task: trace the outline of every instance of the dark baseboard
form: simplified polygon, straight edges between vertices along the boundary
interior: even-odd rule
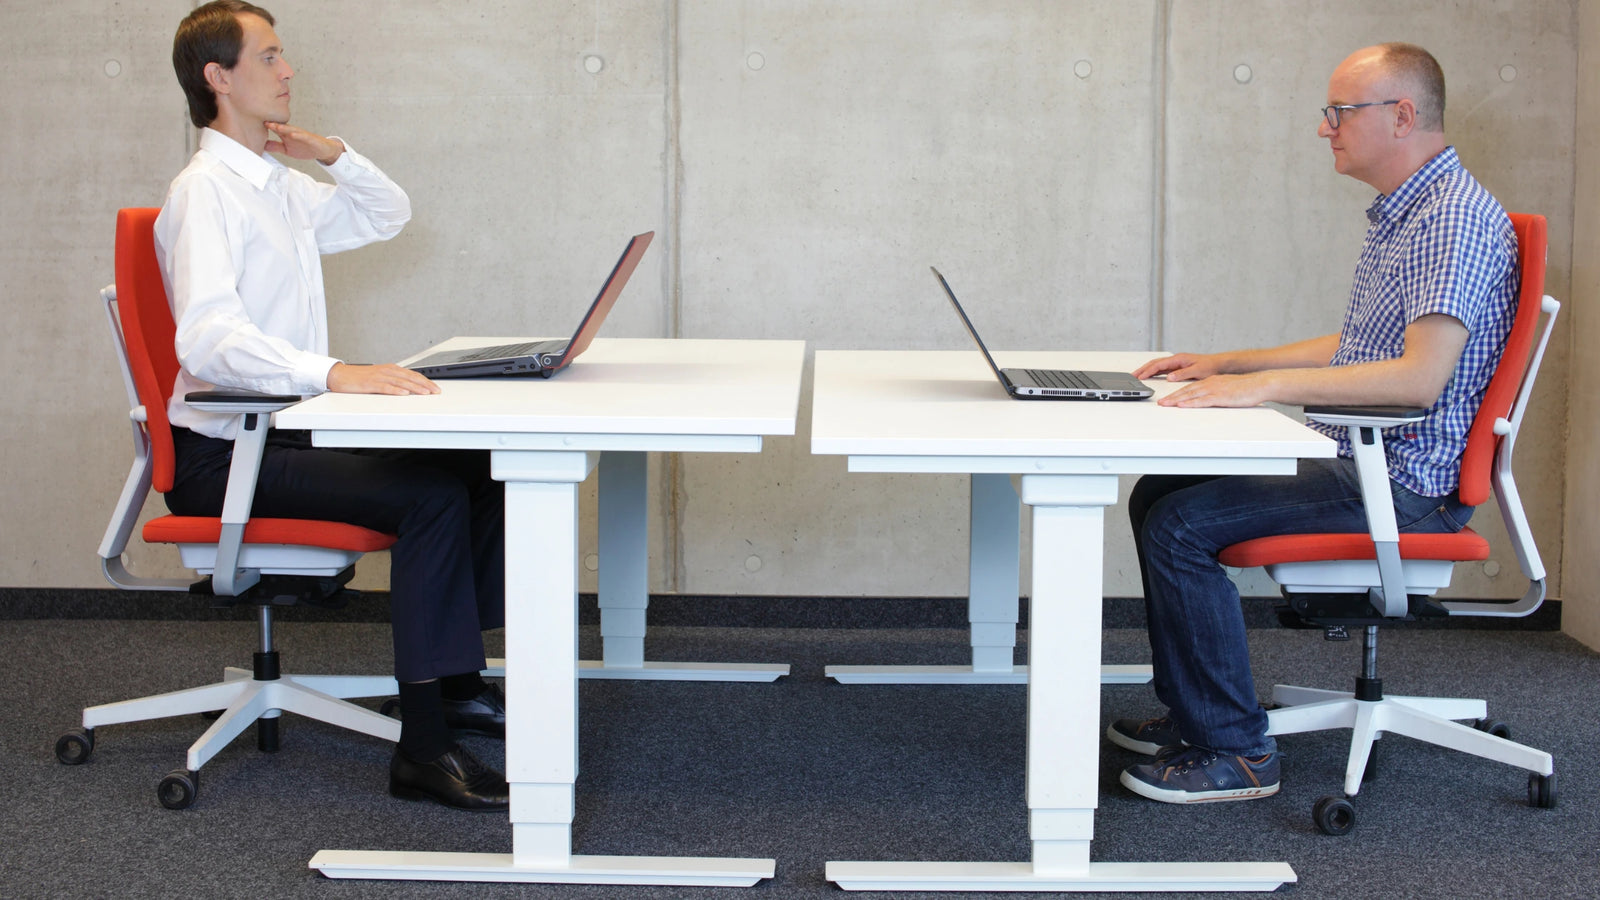
[[[666,594],[650,597],[648,619],[653,625],[791,628],[968,628],[966,598],[803,597],[769,596],[744,597]],[[0,588],[0,620],[67,619],[225,620],[254,618],[254,606],[212,607],[210,598],[178,592],[135,592],[112,589]],[[388,622],[388,592],[360,592],[341,609],[295,606],[279,608],[274,615],[282,621]],[[1409,628],[1458,628],[1560,631],[1561,602],[1548,600],[1533,614],[1524,618],[1464,617],[1397,624]],[[1145,618],[1142,598],[1105,598],[1102,623],[1109,628],[1144,628]],[[1242,604],[1247,628],[1281,628],[1274,608],[1276,598],[1247,598]],[[599,611],[594,594],[580,594],[580,623],[599,624]],[[1025,597],[1020,604],[1020,625],[1026,628],[1028,603]]]

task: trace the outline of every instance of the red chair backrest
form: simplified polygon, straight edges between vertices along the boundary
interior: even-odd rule
[[[174,474],[174,452],[167,407],[179,369],[174,343],[175,326],[156,255],[153,229],[159,208],[125,208],[118,211],[116,231],[115,278],[120,324],[135,388],[145,410],[152,457],[152,488],[163,493],[171,490]]]
[[[1542,304],[1546,266],[1547,226],[1545,218],[1539,215],[1511,213],[1510,217],[1516,233],[1521,281],[1516,314],[1501,357],[1469,431],[1461,462],[1459,496],[1462,502],[1475,507],[1490,497],[1492,468],[1501,438],[1494,433],[1495,420],[1508,418],[1526,372]]]

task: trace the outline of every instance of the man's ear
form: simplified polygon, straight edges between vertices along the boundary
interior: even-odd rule
[[[1408,98],[1399,100],[1395,107],[1395,118],[1394,133],[1397,138],[1405,138],[1416,128],[1417,120],[1417,111],[1413,101]]]
[[[231,83],[230,72],[222,67],[216,62],[209,62],[204,66],[203,73],[206,82],[215,95],[224,95],[231,92]]]

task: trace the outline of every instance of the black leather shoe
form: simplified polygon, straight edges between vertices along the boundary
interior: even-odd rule
[[[500,686],[490,683],[474,698],[467,700],[456,700],[444,699],[442,703],[446,725],[454,731],[503,738],[505,734],[506,720],[505,697]]]
[[[450,807],[472,811],[505,811],[509,809],[509,786],[502,775],[485,765],[463,747],[457,745],[432,761],[422,763],[414,762],[397,748],[391,761],[389,792],[394,797],[411,800],[431,800]]]

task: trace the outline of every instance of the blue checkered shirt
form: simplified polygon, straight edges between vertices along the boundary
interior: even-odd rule
[[[1386,431],[1385,444],[1390,479],[1418,494],[1438,498],[1458,488],[1460,459],[1467,435],[1511,327],[1519,286],[1516,236],[1504,209],[1462,166],[1452,146],[1429,161],[1390,195],[1378,197],[1367,213],[1370,223],[1356,272],[1333,366],[1397,358],[1403,353],[1405,327],[1426,314],[1446,314],[1464,323],[1470,335],[1451,379],[1422,422]],[[1352,455],[1345,427],[1311,424],[1316,429],[1338,440],[1340,456]]]

